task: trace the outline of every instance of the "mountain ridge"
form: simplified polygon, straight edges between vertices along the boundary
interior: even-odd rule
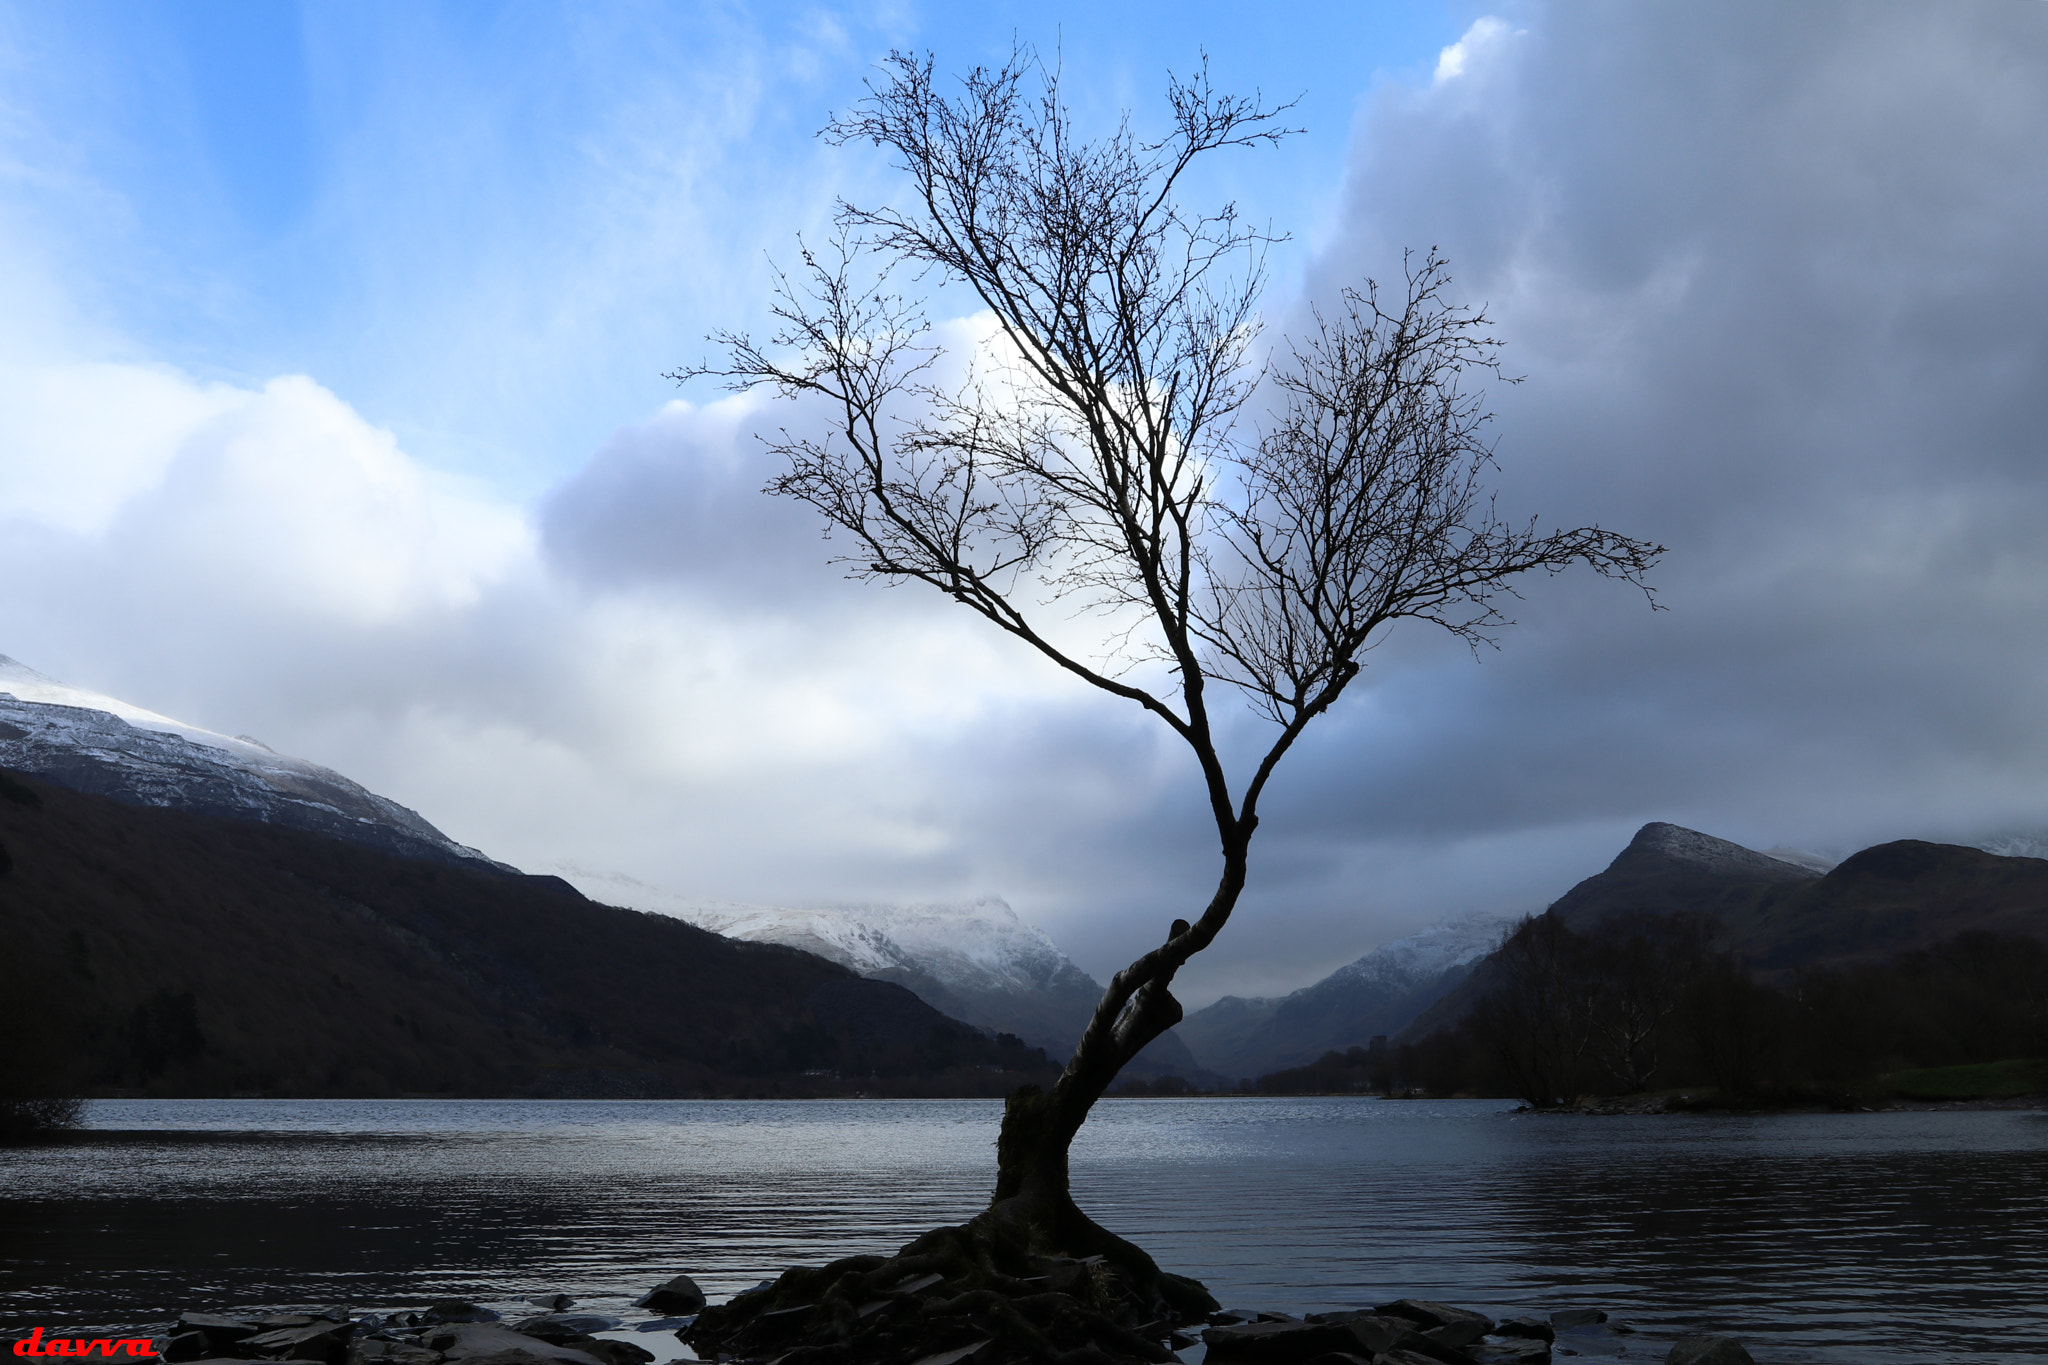
[[[259,820],[368,844],[402,856],[481,864],[508,872],[516,870],[448,837],[416,812],[324,766],[282,754],[247,736],[228,736],[50,678],[5,655],[0,655],[0,765],[77,791],[140,806],[181,809],[225,817]]]

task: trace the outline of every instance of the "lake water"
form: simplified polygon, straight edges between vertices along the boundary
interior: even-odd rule
[[[1702,1327],[1742,1336],[1760,1361],[1874,1365],[2037,1361],[2048,1352],[2048,1112],[2026,1111],[1599,1118],[1516,1114],[1505,1102],[1247,1099],[1109,1101],[1098,1107],[1075,1150],[1076,1197],[1099,1221],[1146,1247],[1166,1267],[1202,1279],[1225,1304],[1300,1311],[1361,1306],[1408,1294],[1504,1312],[1598,1306],[1639,1328],[1621,1358],[1661,1361],[1671,1336]],[[980,1101],[717,1102],[123,1101],[94,1104],[88,1132],[61,1144],[0,1150],[0,1328],[164,1321],[180,1310],[344,1303],[367,1310],[462,1296],[506,1310],[556,1291],[635,1319],[629,1300],[682,1271],[719,1299],[796,1263],[892,1249],[930,1226],[969,1218],[986,1199],[999,1105]],[[634,1338],[667,1356],[677,1349],[665,1332]]]

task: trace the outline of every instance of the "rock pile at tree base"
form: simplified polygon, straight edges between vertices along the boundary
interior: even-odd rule
[[[697,1308],[696,1316],[637,1323],[638,1330],[668,1329],[705,1359],[743,1365],[1164,1365],[1200,1341],[1211,1365],[1550,1365],[1554,1356],[1613,1356],[1632,1330],[1596,1309],[1498,1319],[1438,1302],[1404,1299],[1370,1308],[1303,1315],[1223,1309],[1182,1321],[1155,1295],[1148,1297],[1100,1258],[1035,1257],[1026,1276],[992,1271],[965,1229],[942,1229],[911,1244],[895,1257],[853,1257],[821,1267],[799,1267],[722,1305],[706,1306],[696,1283],[681,1275],[638,1301],[650,1312]],[[473,1304],[448,1299],[418,1313],[352,1315],[345,1308],[245,1317],[187,1312],[154,1345],[171,1365],[259,1361],[318,1362],[322,1365],[648,1365],[656,1356],[633,1343],[597,1337],[622,1325],[614,1316],[569,1312],[571,1299],[532,1300],[542,1311],[508,1324]],[[1669,1348],[1665,1365],[1755,1365],[1732,1337],[1689,1335]]]

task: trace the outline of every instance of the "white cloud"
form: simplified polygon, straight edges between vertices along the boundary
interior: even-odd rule
[[[1433,74],[1433,84],[1440,85],[1465,76],[1471,63],[1486,60],[1510,35],[1510,29],[1505,20],[1486,15],[1474,21],[1458,41],[1441,49]]]

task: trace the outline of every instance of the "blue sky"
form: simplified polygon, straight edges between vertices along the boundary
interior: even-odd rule
[[[787,254],[794,231],[821,224],[838,189],[888,184],[874,156],[825,148],[813,136],[892,45],[942,51],[955,63],[1001,60],[1019,38],[1060,59],[1075,105],[1102,123],[1157,96],[1165,72],[1192,70],[1206,51],[1218,82],[1299,102],[1300,135],[1270,155],[1239,157],[1200,188],[1237,197],[1298,237],[1275,263],[1290,274],[1333,215],[1355,109],[1379,81],[1423,78],[1464,26],[1455,5],[1334,6],[1309,21],[1235,6],[779,6],[636,4],[297,5],[280,0],[212,0],[208,2],[10,7],[21,169],[55,191],[24,204],[83,322],[144,358],[242,384],[293,371],[314,375],[422,459],[528,497],[577,466],[608,433],[673,396],[661,373],[694,354],[704,331],[759,319],[769,253]]]
[[[1442,246],[1466,299],[1489,305],[1523,385],[1495,390],[1503,509],[1570,526],[1594,521],[1668,545],[1658,614],[1611,585],[1568,577],[1533,585],[1497,655],[1404,631],[1273,788],[1240,925],[1184,977],[1186,998],[1287,989],[1443,914],[1536,910],[1658,818],[1749,843],[1846,852],[1882,839],[2048,831],[2048,471],[2039,434],[2048,427],[2048,6],[2016,3],[1646,5],[1611,1],[1244,6],[141,3],[0,3],[0,653],[70,682],[332,765],[508,862],[619,873],[692,896],[778,904],[1005,896],[1096,973],[1111,971],[1207,894],[1215,850],[1186,760],[1146,718],[1076,688],[942,603],[842,582],[801,510],[762,497],[761,433],[806,417],[758,400],[676,390],[661,374],[701,356],[703,333],[763,318],[771,258],[827,224],[836,197],[882,202],[902,188],[884,160],[812,136],[894,46],[932,50],[945,70],[1002,58],[1018,39],[1057,59],[1084,125],[1156,119],[1165,75],[1208,57],[1218,86],[1301,101],[1280,149],[1217,159],[1187,190],[1289,232],[1263,305],[1269,335],[1417,247]],[[941,335],[971,349],[977,324],[942,297]]]

